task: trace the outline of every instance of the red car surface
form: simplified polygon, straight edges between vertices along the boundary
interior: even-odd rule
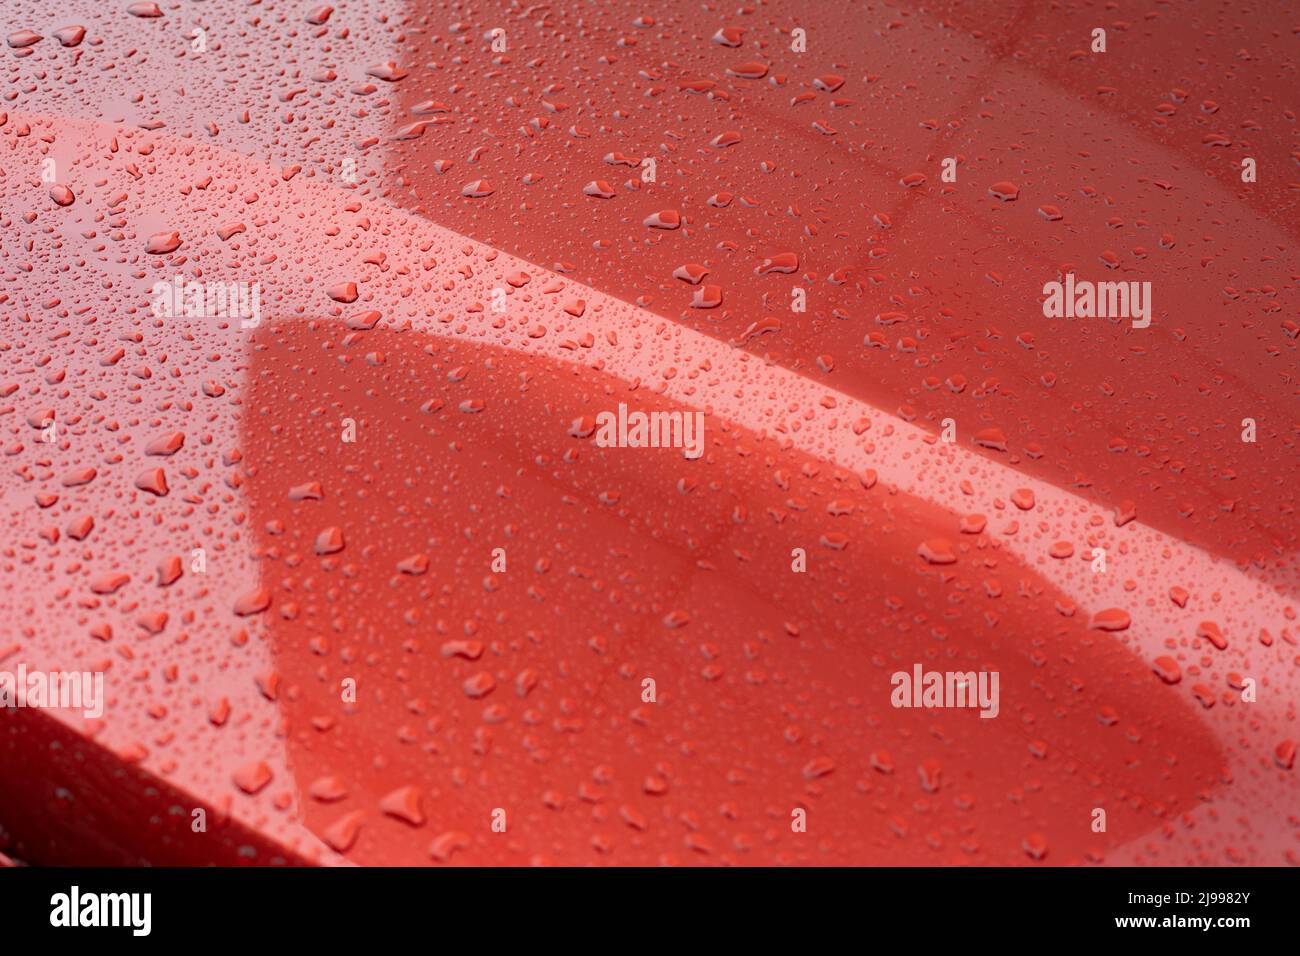
[[[1272,3],[773,2],[748,4],[119,2],[7,0],[0,95],[0,495],[0,670],[103,674],[103,714],[30,706],[0,707],[0,852],[29,863],[528,865],[1297,864],[1298,506],[1297,11]],[[969,708],[896,706],[894,675],[916,669],[999,675],[996,719]],[[607,446],[598,428],[617,408],[703,417],[702,448]],[[1051,315],[1051,282],[1144,289],[1148,315]]]

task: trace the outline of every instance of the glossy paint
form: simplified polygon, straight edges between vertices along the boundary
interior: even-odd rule
[[[0,669],[102,670],[110,692],[103,719],[28,709],[0,710],[0,851],[29,862],[496,865],[1276,864],[1297,862],[1296,170],[1294,27],[1271,5],[775,4],[724,8],[595,4],[472,9],[458,5],[66,4],[12,3],[0,116],[0,416],[6,539],[0,545]],[[1153,323],[1043,317],[1043,285],[1065,275],[1152,283]],[[1000,714],[893,707],[891,674],[925,668],[1000,673]],[[618,407],[705,412],[706,452],[598,446],[595,417]],[[156,314],[153,288],[174,278],[258,285],[261,321]]]

